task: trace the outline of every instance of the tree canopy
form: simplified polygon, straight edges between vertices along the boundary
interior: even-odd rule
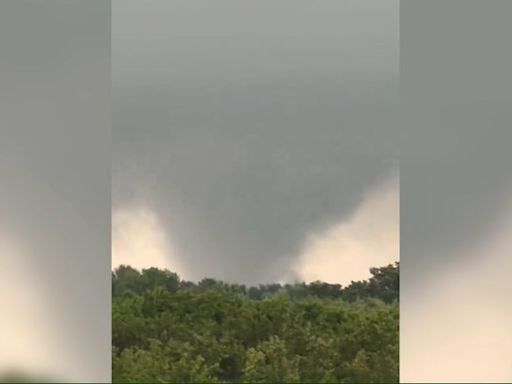
[[[399,263],[379,268],[372,268],[370,280],[350,283],[347,287],[322,282],[286,284],[271,284],[248,287],[207,278],[196,283],[182,280],[173,272],[152,268],[139,271],[128,266],[120,266],[112,273],[112,292],[113,382],[398,382],[398,319]]]

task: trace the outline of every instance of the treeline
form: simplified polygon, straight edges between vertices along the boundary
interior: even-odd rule
[[[197,283],[181,280],[177,274],[169,271],[156,268],[143,269],[141,272],[129,266],[119,266],[112,274],[112,293],[114,297],[121,296],[127,293],[142,294],[160,287],[172,293],[182,290],[194,292],[203,292],[213,290],[244,295],[253,300],[259,300],[277,293],[284,293],[293,299],[301,299],[309,297],[316,297],[322,299],[340,299],[350,302],[367,298],[379,299],[386,303],[392,303],[399,300],[399,262],[383,267],[370,269],[371,276],[369,280],[353,282],[345,288],[340,285],[317,281],[307,284],[303,282],[292,284],[261,284],[256,287],[248,287],[242,284],[232,284],[210,278],[205,278]]]
[[[398,309],[399,263],[381,268],[371,268],[371,277],[368,281],[353,282],[346,287],[322,282],[262,285],[255,287],[227,283],[212,279],[204,279],[197,283],[180,280],[176,273],[151,267],[140,272],[128,266],[119,267],[112,274],[113,307],[112,312],[113,382],[398,382],[398,348],[399,314]]]

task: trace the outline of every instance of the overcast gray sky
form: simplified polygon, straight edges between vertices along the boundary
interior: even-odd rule
[[[398,105],[398,2],[385,0],[312,1],[207,1],[113,1],[113,210],[124,213],[114,222],[141,229],[139,224],[128,224],[131,210],[158,227],[166,242],[174,257],[170,265],[191,279],[209,276],[250,283],[296,278],[295,265],[311,237],[349,221],[364,204],[367,194],[393,179],[397,199],[397,128],[394,121]],[[125,261],[120,250],[130,247],[120,243],[113,264]],[[351,277],[341,264],[339,274],[340,281]],[[128,229],[114,228],[114,233],[125,233]],[[359,262],[355,256],[344,265]],[[378,264],[386,261],[378,258],[369,261]]]

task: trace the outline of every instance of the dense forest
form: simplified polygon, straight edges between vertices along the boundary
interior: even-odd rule
[[[227,283],[208,278],[196,283],[181,280],[174,272],[152,268],[139,271],[128,266],[121,266],[112,273],[112,294],[113,382],[398,382],[399,296],[399,263],[371,270],[371,277],[365,281],[353,282],[346,287],[322,282],[262,285],[255,287]]]

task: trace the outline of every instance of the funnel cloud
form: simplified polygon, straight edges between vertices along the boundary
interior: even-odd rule
[[[354,215],[367,194],[396,173],[398,136],[395,122],[398,100],[398,1],[326,1],[314,7],[310,1],[215,2],[199,1],[152,1],[143,5],[136,0],[113,2],[113,213],[142,205],[156,215],[163,226],[187,278],[196,279],[207,276],[249,283],[267,282],[295,278],[294,265],[310,235],[322,232]]]

